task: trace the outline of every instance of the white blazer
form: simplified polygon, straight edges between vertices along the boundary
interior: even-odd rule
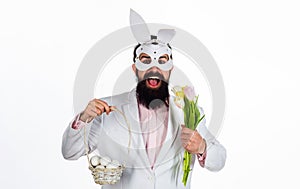
[[[118,112],[113,112],[109,115],[103,114],[97,117],[87,125],[88,141],[90,151],[96,150],[101,157],[106,156],[125,164],[125,169],[120,181],[113,185],[103,185],[103,189],[133,189],[137,188],[150,189],[164,189],[168,188],[173,189],[186,189],[190,188],[190,181],[192,177],[195,156],[194,154],[190,165],[191,169],[186,187],[181,182],[183,174],[183,159],[184,149],[182,146],[180,138],[183,113],[174,103],[174,98],[170,97],[169,110],[169,116],[167,136],[159,153],[153,169],[151,169],[139,123],[138,107],[135,89],[130,92],[110,97],[102,98],[110,105],[114,105],[120,110],[125,113],[131,128],[131,145],[128,151],[129,132],[124,118]],[[226,149],[210,134],[205,125],[205,118],[198,125],[197,130],[207,143],[207,155],[204,167],[211,171],[217,171],[223,168],[226,158]],[[85,154],[85,150],[83,138],[83,129],[79,130],[75,130],[71,128],[72,121],[65,131],[63,136],[62,147],[62,154],[65,159],[76,160]],[[202,116],[204,111],[200,108]]]

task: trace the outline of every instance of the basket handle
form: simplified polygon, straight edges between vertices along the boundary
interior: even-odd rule
[[[131,144],[132,133],[131,132],[131,128],[127,118],[124,113],[115,107],[114,106],[110,106],[111,110],[114,111],[115,111],[121,114],[125,121],[127,125],[129,132],[128,150],[128,154],[129,153]],[[84,131],[84,140],[85,150],[85,154],[87,157],[88,163],[91,167],[92,166],[90,162],[89,153],[89,149],[86,138],[87,138],[86,135],[86,126],[88,122],[92,120],[93,118],[91,120],[87,119],[85,122]]]

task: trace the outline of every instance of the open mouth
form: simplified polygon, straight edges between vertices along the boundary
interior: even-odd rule
[[[147,77],[146,83],[148,87],[152,88],[156,88],[160,87],[161,83],[161,81],[159,77],[153,76],[148,78]]]

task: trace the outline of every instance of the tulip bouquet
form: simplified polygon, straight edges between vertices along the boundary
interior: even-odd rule
[[[183,110],[184,114],[184,123],[187,128],[194,130],[198,127],[197,126],[204,117],[205,115],[201,116],[200,112],[197,105],[198,97],[199,96],[196,96],[193,88],[188,86],[183,87],[177,86],[172,89],[172,91],[175,95],[175,99],[174,99],[176,106]],[[184,174],[182,180],[182,181],[185,187],[188,177],[190,169],[190,163],[192,155],[192,154],[185,150],[184,154],[183,167]]]

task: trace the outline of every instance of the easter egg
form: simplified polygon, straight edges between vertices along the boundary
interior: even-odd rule
[[[91,165],[94,167],[95,167],[100,164],[100,157],[98,156],[93,156],[90,160]]]
[[[105,168],[104,165],[98,165],[96,168],[104,169]]]
[[[104,166],[108,165],[111,161],[111,159],[109,157],[105,156],[106,157],[102,157],[100,160],[100,164]]]
[[[118,166],[115,165],[111,163],[107,165],[106,168],[110,168],[109,169],[113,168],[117,168]]]
[[[115,165],[117,167],[121,166],[120,162],[117,160],[112,160],[111,164]]]

